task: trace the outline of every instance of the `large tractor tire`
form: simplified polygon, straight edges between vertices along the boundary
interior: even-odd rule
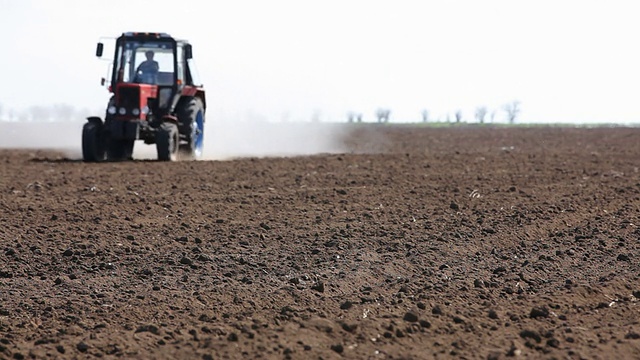
[[[205,111],[203,103],[200,98],[195,97],[184,102],[182,106],[178,109],[178,117],[186,136],[187,144],[180,144],[180,157],[184,159],[197,160],[201,158],[203,153],[204,135]]]
[[[132,160],[133,156],[134,140],[119,140],[108,138],[106,141],[106,148],[107,160],[111,161],[115,161]],[[107,105],[107,112],[105,115],[105,119],[108,119],[111,115],[108,114],[108,110],[111,106],[115,106],[115,96],[111,96]]]
[[[105,148],[103,132],[103,125],[101,121],[91,120],[83,125],[82,136],[82,146],[83,160],[86,162],[94,162],[103,161],[105,158]]]
[[[156,144],[158,161],[175,161],[178,159],[179,141],[179,132],[177,124],[169,121],[165,121],[160,126],[156,134]]]
[[[134,140],[119,140],[109,139],[107,146],[107,159],[111,161],[115,161],[132,160],[133,151],[134,145]]]

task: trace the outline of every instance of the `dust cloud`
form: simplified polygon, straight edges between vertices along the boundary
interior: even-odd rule
[[[209,122],[205,127],[203,159],[216,160],[222,160],[243,157],[270,157],[293,156],[338,153],[347,152],[344,141],[347,131],[345,124],[310,122],[282,122],[246,121],[234,122],[221,120]]]
[[[28,122],[14,121],[6,122],[0,121],[0,148],[31,149],[56,150],[62,153],[69,159],[82,159],[81,144],[81,134],[84,121],[78,122]]]
[[[343,141],[348,134],[348,124],[313,122],[285,122],[249,121],[227,121],[218,119],[212,120],[208,119],[205,125],[204,146],[202,160],[227,160],[246,157],[277,157],[340,153],[348,151]],[[73,161],[82,159],[81,146],[81,134],[84,121],[72,122],[0,122],[0,148],[45,149],[57,150]],[[139,140],[134,147],[133,159],[157,159],[155,145],[148,145]]]

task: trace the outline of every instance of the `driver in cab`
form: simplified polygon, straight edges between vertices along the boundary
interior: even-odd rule
[[[143,78],[148,78],[148,76],[153,77],[158,74],[159,66],[158,62],[154,60],[154,52],[150,50],[145,52],[146,60],[141,63],[138,67],[136,73]]]

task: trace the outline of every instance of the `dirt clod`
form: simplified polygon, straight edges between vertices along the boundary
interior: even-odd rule
[[[419,319],[418,313],[411,311],[404,314],[403,320],[409,322],[417,322]]]

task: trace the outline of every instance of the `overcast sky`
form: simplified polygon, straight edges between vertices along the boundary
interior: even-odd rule
[[[1,56],[0,102],[5,110],[60,103],[95,109],[105,108],[109,95],[99,82],[107,71],[107,63],[95,57],[95,45],[101,36],[114,37],[125,31],[159,31],[192,41],[198,72],[208,92],[209,118],[232,121],[261,119],[309,121],[315,114],[323,121],[345,121],[347,110],[362,112],[366,121],[373,121],[377,107],[391,108],[392,121],[419,121],[422,109],[428,109],[433,119],[462,110],[465,120],[471,120],[477,105],[499,110],[503,104],[513,100],[521,101],[521,122],[640,122],[640,78],[639,23],[634,1],[522,1],[512,0],[382,1],[326,0],[314,2],[298,0],[242,1],[172,1],[0,0]]]

